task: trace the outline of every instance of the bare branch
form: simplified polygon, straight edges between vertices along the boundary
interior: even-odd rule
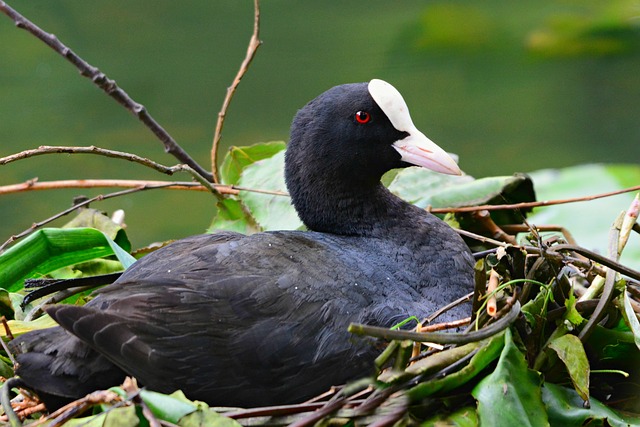
[[[589,201],[635,191],[640,191],[640,185],[610,192],[587,196],[580,197],[546,201],[527,202],[511,204],[495,205],[466,206],[464,207],[435,208],[428,210],[433,213],[455,213],[472,212],[482,210],[497,210],[520,209],[549,206],[561,204]]]
[[[68,154],[94,154],[114,158],[123,159],[146,166],[168,175],[172,175],[176,172],[184,169],[177,166],[169,167],[155,162],[149,159],[138,156],[134,154],[100,148],[95,146],[81,147],[55,146],[41,146],[36,149],[31,149],[0,158],[0,166],[20,160],[41,155],[50,154],[57,154],[61,153]]]
[[[211,155],[212,173],[213,182],[219,183],[219,175],[217,165],[217,153],[226,114],[232,98],[241,80],[246,73],[261,43],[259,36],[260,12],[259,5],[259,0],[254,0],[254,26],[253,33],[248,46],[246,55],[237,74],[234,79],[230,87],[227,88],[227,92],[221,109],[219,113],[213,140]]]
[[[143,180],[96,179],[70,180],[63,180],[44,182],[38,182],[36,178],[23,183],[4,186],[0,186],[0,195],[29,191],[75,188],[103,188],[107,187],[116,188],[136,188],[143,187],[176,190],[210,191],[207,187],[195,182],[174,182]],[[221,185],[215,185],[216,191],[223,194],[228,194],[237,195],[240,191],[231,186]]]
[[[93,83],[133,114],[150,129],[163,144],[166,152],[171,154],[180,161],[188,165],[209,181],[213,179],[211,173],[207,171],[185,152],[164,128],[149,114],[144,106],[134,101],[124,90],[117,86],[116,82],[110,79],[97,68],[89,64],[69,48],[58,40],[55,35],[46,32],[27,19],[4,2],[0,0],[0,11],[12,19],[17,27],[25,30],[35,36],[54,50],[77,68],[82,76],[89,78]]]
[[[207,182],[207,186],[194,182],[190,182],[178,181],[174,182],[143,180],[96,179],[46,181],[40,182],[35,178],[22,183],[3,186],[0,186],[0,195],[31,191],[74,188],[103,188],[107,187],[116,188],[134,188],[142,186],[158,186],[157,188],[173,190],[210,191],[212,187],[219,194],[237,195],[242,191],[288,197],[286,192],[271,190],[256,189],[220,184],[212,184]]]
[[[42,221],[35,223],[29,228],[18,234],[12,236],[0,246],[0,253],[2,253],[7,246],[15,241],[28,235],[37,229],[51,222],[76,210],[91,203],[108,199],[133,193],[146,190],[168,187],[172,185],[172,183],[163,183],[159,185],[143,185],[128,189],[104,195],[99,195],[76,204],[73,206],[57,214]]]

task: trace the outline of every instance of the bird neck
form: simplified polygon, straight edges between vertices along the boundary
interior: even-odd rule
[[[305,180],[309,184],[291,193],[293,203],[301,219],[310,230],[342,235],[376,237],[389,234],[400,229],[409,229],[428,213],[406,202],[394,195],[379,182],[373,183],[359,183],[339,181],[339,185],[327,186],[312,180]]]

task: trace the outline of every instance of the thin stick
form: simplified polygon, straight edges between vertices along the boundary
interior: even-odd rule
[[[82,76],[89,78],[99,88],[138,118],[163,144],[166,152],[176,157],[179,161],[188,165],[208,181],[212,181],[212,175],[202,167],[182,149],[169,133],[151,116],[143,105],[136,102],[122,89],[118,87],[115,81],[109,78],[97,68],[86,62],[68,47],[58,40],[56,36],[46,32],[37,26],[8,5],[4,1],[0,1],[0,11],[12,19],[17,27],[25,30],[39,39],[75,66]]]
[[[57,214],[42,221],[32,224],[32,226],[20,233],[12,236],[0,246],[0,253],[2,253],[7,246],[17,240],[29,234],[38,228],[57,219],[93,202],[105,200],[111,198],[129,194],[136,192],[158,188],[162,188],[162,186],[170,185],[172,183],[166,183],[159,186],[154,186],[150,185],[146,186],[141,186],[104,195],[99,195],[90,199],[88,199],[73,206]]]
[[[495,292],[498,286],[500,278],[500,275],[492,268],[490,272],[489,280],[486,292],[489,297],[487,301],[486,311],[489,316],[494,317],[497,315],[497,301],[495,296]]]
[[[640,190],[640,185],[623,189],[595,195],[557,200],[546,201],[526,202],[513,204],[493,205],[468,206],[464,207],[436,208],[428,210],[433,213],[453,213],[472,212],[480,210],[497,210],[520,209],[549,206],[554,205],[571,203],[588,201]]]
[[[172,182],[148,180],[134,180],[100,179],[64,180],[39,182],[36,178],[23,183],[4,186],[0,186],[0,195],[31,191],[76,188],[132,188],[147,187],[155,189],[183,190],[200,191],[209,191],[207,188],[196,182],[180,181]],[[237,195],[240,191],[231,186],[221,185],[215,185],[216,189],[219,193]]]
[[[177,166],[169,167],[158,163],[146,158],[129,153],[106,149],[94,146],[82,147],[60,146],[41,146],[35,149],[31,149],[0,158],[0,166],[20,160],[46,154],[94,154],[112,158],[116,158],[126,160],[146,166],[164,174],[171,175],[183,169]]]
[[[212,146],[211,155],[212,178],[214,183],[219,183],[219,174],[217,166],[217,156],[218,148],[227,111],[234,94],[241,80],[246,73],[261,43],[259,36],[260,15],[259,0],[254,0],[254,22],[253,33],[250,40],[245,58],[242,63],[239,70],[230,87],[227,88],[227,92],[221,109],[218,115]]]

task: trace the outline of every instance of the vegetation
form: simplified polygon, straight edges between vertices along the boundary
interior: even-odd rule
[[[639,198],[614,221],[605,242],[606,257],[576,244],[568,230],[575,233],[571,219],[558,228],[530,224],[527,218],[533,208],[544,211],[544,206],[580,201],[588,198],[536,202],[536,191],[544,191],[545,172],[534,173],[534,181],[524,175],[475,179],[468,176],[446,177],[412,167],[386,175],[384,180],[390,189],[407,200],[442,216],[461,231],[477,256],[473,317],[447,326],[416,317],[390,330],[352,324],[351,333],[381,338],[388,343],[370,377],[332,390],[310,402],[283,407],[261,408],[210,408],[199,402],[189,402],[179,391],[169,396],[138,388],[134,379],[108,391],[99,391],[38,421],[44,409],[26,393],[13,404],[22,421],[8,410],[11,381],[5,382],[2,402],[10,424],[87,425],[221,425],[254,424],[273,425],[354,424],[493,425],[640,425],[640,364],[640,273],[618,261],[628,241],[637,244]],[[171,188],[213,194],[216,208],[209,231],[224,229],[248,233],[265,230],[298,228],[302,227],[286,196],[282,171],[284,142],[274,142],[231,148],[218,171],[207,172],[167,134],[143,108],[99,71],[76,56],[65,54],[76,66],[143,121],[182,164],[170,168],[134,154],[91,147],[41,147],[0,159],[0,165],[41,155],[63,153],[99,155],[136,162],[165,174],[184,173],[195,179],[187,182],[114,180],[94,184],[129,188],[87,200],[77,200],[73,208],[38,223],[7,241],[0,249],[0,311],[6,320],[3,340],[33,329],[53,326],[51,319],[41,313],[42,305],[53,302],[83,304],[94,285],[85,278],[109,277],[156,247],[133,250],[120,215],[108,216],[90,207],[105,198],[126,197],[143,190]],[[256,1],[256,24],[249,54],[235,81],[237,87],[257,47],[259,15]],[[39,30],[1,1],[0,10],[35,35]],[[10,354],[0,356],[0,376],[11,378],[13,367]],[[74,212],[75,217],[62,228],[44,228],[52,219]],[[616,177],[619,167],[600,167],[603,176]],[[46,36],[56,52],[67,52],[64,45]],[[461,327],[470,324],[465,332],[444,332],[440,329]],[[631,165],[625,173],[638,177],[639,168]],[[79,179],[69,185],[80,189],[85,181]],[[27,283],[38,287],[32,292],[25,288],[25,278]],[[225,116],[229,97],[219,117]],[[629,185],[626,192],[640,189]],[[38,187],[38,182],[24,184]]]

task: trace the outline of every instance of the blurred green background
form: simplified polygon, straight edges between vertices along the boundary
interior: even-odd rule
[[[292,115],[306,102],[335,84],[381,78],[393,83],[404,95],[417,126],[446,150],[459,154],[462,169],[478,178],[595,162],[636,164],[640,158],[640,0],[507,2],[501,1],[399,1],[377,0],[369,2],[262,0],[261,48],[233,100],[225,126],[222,148],[272,140],[286,140]],[[208,169],[213,128],[226,90],[245,55],[253,23],[253,3],[248,0],[204,1],[128,1],[12,0],[11,5],[112,78],[155,117],[193,157]],[[178,162],[164,153],[161,143],[136,119],[76,72],[75,68],[27,32],[15,28],[10,19],[0,15],[0,157],[42,145],[95,146],[132,152],[171,165]],[[201,232],[209,225],[214,199],[202,193],[157,190],[113,200],[93,206],[109,211],[122,207],[127,213],[128,232],[134,246]],[[29,159],[0,167],[0,185],[19,183],[37,176],[40,181],[90,178],[166,179],[153,171],[122,161],[89,155],[53,155]],[[0,241],[69,206],[73,196],[107,193],[109,189],[20,193],[0,197]],[[605,218],[605,228],[614,219]]]

